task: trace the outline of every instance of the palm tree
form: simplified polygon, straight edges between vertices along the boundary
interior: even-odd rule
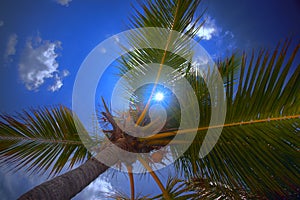
[[[120,70],[123,74],[135,68],[142,63],[158,63],[170,66],[183,74],[193,87],[198,99],[201,118],[196,138],[185,154],[176,161],[174,168],[188,177],[187,184],[178,188],[186,187],[178,195],[190,190],[199,191],[199,187],[203,189],[212,187],[206,183],[215,183],[217,189],[222,191],[226,188],[232,188],[266,197],[287,196],[298,191],[300,176],[297,155],[299,143],[300,81],[300,64],[293,70],[292,63],[298,50],[299,44],[294,50],[291,57],[286,60],[288,41],[281,49],[277,48],[271,55],[262,51],[257,55],[253,53],[248,61],[245,54],[240,57],[234,55],[218,65],[225,85],[228,110],[224,127],[220,140],[212,151],[205,158],[199,158],[199,152],[204,137],[209,127],[210,112],[212,107],[204,79],[199,76],[193,69],[190,62],[166,50],[148,49],[143,51],[137,50],[121,58],[120,63]],[[74,121],[78,121],[69,109],[59,105],[59,107],[34,109],[20,113],[15,116],[1,115],[0,132],[0,156],[1,164],[5,163],[14,166],[14,170],[25,169],[29,172],[42,174],[48,172],[50,176],[57,175],[65,166],[71,168],[75,165],[81,165],[34,188],[19,198],[22,199],[70,199],[78,193],[101,174],[109,168],[89,153],[80,140],[79,134],[87,134],[84,128],[76,128]],[[199,22],[203,14],[195,18],[195,13],[200,1],[186,0],[159,0],[142,4],[143,14],[136,10],[136,15],[132,16],[130,28],[151,27],[160,27],[184,33],[193,38],[204,22]],[[127,135],[117,126],[111,113],[103,101],[105,109],[102,116],[111,124],[112,130],[105,131],[112,142],[123,148],[140,153],[146,145],[148,151],[152,151],[159,147],[164,146],[177,131],[178,117],[169,119],[165,128],[160,134],[145,141],[139,141]],[[164,199],[176,198],[173,188],[181,181],[168,181],[171,188],[163,186],[151,168],[152,164],[139,157],[140,162],[150,171],[162,190]],[[100,150],[108,156],[100,159],[105,159],[113,165],[121,159],[114,155],[119,155],[115,148],[104,145]],[[146,102],[141,113],[137,113],[136,123],[140,124],[146,121],[148,107]],[[133,46],[138,45],[144,38],[141,32],[139,36],[128,36],[135,39]],[[132,175],[130,165],[128,165],[128,172]],[[190,134],[187,129],[183,134]],[[132,200],[134,197],[134,190],[132,190]],[[134,148],[131,141],[135,141]],[[183,44],[179,42],[178,47]]]

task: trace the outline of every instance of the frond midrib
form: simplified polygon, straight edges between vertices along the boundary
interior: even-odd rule
[[[41,138],[23,137],[18,137],[4,136],[0,136],[0,140],[7,141],[7,140],[12,141],[21,141],[26,143],[27,142],[33,142],[41,144],[60,144],[77,145],[82,145],[82,142],[78,141],[70,140],[65,140],[47,139]]]
[[[170,30],[164,50],[163,54],[159,67],[157,74],[155,79],[154,86],[152,89],[149,99],[139,118],[138,118],[136,123],[137,125],[141,123],[141,122],[144,118],[148,109],[149,109],[151,99],[153,95],[159,80],[166,57],[171,40],[173,34],[174,28],[175,25],[178,19],[179,6],[180,4],[180,0],[177,4],[174,16],[174,19],[171,27]]]
[[[299,118],[300,120],[300,114],[296,115],[294,115],[278,117],[268,118],[254,120],[246,121],[235,122],[231,123],[218,125],[202,127],[191,129],[187,129],[175,131],[166,132],[157,134],[155,136],[151,136],[151,138],[147,138],[146,140],[162,139],[163,138],[173,136],[177,134],[184,134],[196,131],[204,131],[210,129],[218,128],[231,127],[243,125],[251,125],[266,122],[277,121],[282,120],[295,119]]]

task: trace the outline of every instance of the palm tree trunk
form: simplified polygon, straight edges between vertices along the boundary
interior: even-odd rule
[[[19,200],[41,200],[39,199],[48,200],[65,200],[70,199],[80,192],[100,175],[106,171],[109,167],[105,165],[100,162],[95,158],[91,158],[83,164],[77,168],[43,183],[37,186],[26,193],[19,197]],[[110,166],[114,165],[119,159],[118,154],[119,149],[112,146],[108,146],[108,147],[102,150],[96,157],[100,156],[102,161]]]
[[[62,200],[67,199],[71,199],[100,175],[109,168],[95,159],[91,158],[86,162],[82,165],[75,169],[68,172],[43,183],[37,186],[26,193],[19,197],[20,200],[37,199],[53,200],[54,199]]]

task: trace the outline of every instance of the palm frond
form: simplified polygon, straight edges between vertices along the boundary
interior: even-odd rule
[[[285,42],[280,51],[278,46],[271,55],[267,52],[261,51],[257,56],[253,53],[249,61],[244,53],[241,59],[240,75],[237,80],[237,84],[234,84],[234,78],[225,72],[224,76],[228,76],[229,84],[225,85],[227,98],[227,112],[226,121],[221,136],[213,150],[204,159],[199,159],[199,150],[208,128],[209,121],[200,123],[199,131],[195,140],[189,149],[182,158],[178,160],[176,167],[189,176],[197,174],[214,182],[221,182],[232,187],[243,188],[248,191],[272,198],[294,195],[299,192],[300,179],[299,156],[300,136],[299,138],[300,110],[299,102],[300,94],[300,64],[292,65],[300,45],[295,48],[288,59],[287,54],[288,42]],[[200,108],[205,121],[210,115],[210,102],[206,100],[205,94],[202,102],[200,100]]]
[[[155,1],[147,1],[141,4],[142,12],[135,8],[135,15],[130,16],[130,28],[139,28],[152,27],[163,28],[169,31],[167,42],[163,36],[162,44],[165,44],[165,49],[151,49],[151,48],[140,50],[130,51],[127,56],[123,56],[120,60],[120,67],[121,75],[123,75],[130,70],[135,69],[135,71],[131,74],[133,77],[135,73],[141,73],[144,69],[140,66],[144,64],[155,63],[170,66],[177,70],[181,69],[182,70],[187,68],[189,64],[186,60],[178,55],[187,55],[191,54],[184,41],[176,41],[176,44],[172,39],[172,31],[176,31],[187,35],[194,39],[197,32],[203,24],[204,20],[200,23],[199,22],[203,17],[204,12],[197,17],[194,15],[196,12],[200,2],[200,0],[170,0]],[[149,32],[143,32],[142,30],[137,33],[128,36],[132,49],[138,49],[143,44],[147,43],[150,37],[158,39],[159,41],[159,37],[151,35]],[[172,45],[174,50],[172,53],[167,51],[167,50],[170,45]]]
[[[91,156],[88,151],[82,143],[75,125],[72,112],[67,108],[63,106],[56,106],[58,107],[47,108],[31,109],[28,111],[24,110],[24,111],[13,116],[2,114],[0,124],[0,164],[7,167],[9,170],[16,171],[22,169],[31,173],[40,174],[49,173],[49,175],[55,175],[61,171],[67,165],[70,169],[76,164],[81,163]]]
[[[256,119],[261,119],[299,114],[300,110],[299,94],[300,88],[299,80],[300,74],[300,64],[298,63],[293,64],[295,57],[299,50],[300,44],[297,45],[291,53],[291,57],[287,57],[287,53],[290,41],[286,41],[280,51],[279,44],[272,54],[266,51],[261,50],[255,60],[255,54],[253,53],[249,62],[246,59],[246,55],[242,56],[242,61],[239,81],[235,93],[233,87],[226,87],[228,102],[228,110],[226,120],[226,122],[255,120]]]
[[[169,177],[167,181],[166,186],[167,190],[174,200],[195,200],[216,199],[266,199],[260,196],[252,194],[240,188],[231,188],[227,185],[223,184],[219,182],[211,182],[210,180],[200,177],[196,176],[191,178],[187,180],[183,180],[175,177]],[[150,199],[164,199],[161,193],[158,195],[154,196]]]
[[[179,200],[192,199],[192,197],[195,197],[195,192],[191,190],[187,190],[189,189],[187,188],[185,182],[175,177],[173,178],[169,177],[166,184],[166,189],[173,200],[174,199]],[[162,194],[160,194],[155,196],[154,195],[153,199],[164,199]]]

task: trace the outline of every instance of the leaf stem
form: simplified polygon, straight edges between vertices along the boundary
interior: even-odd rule
[[[132,170],[132,166],[130,165],[126,165],[126,167],[127,169],[130,182],[131,194],[131,200],[134,200],[135,196],[135,191],[134,180]]]
[[[141,163],[147,170],[151,175],[161,190],[163,194],[163,197],[167,200],[171,200],[170,196],[168,192],[165,188],[160,180],[156,174],[144,159],[140,156],[138,156],[138,159]]]

